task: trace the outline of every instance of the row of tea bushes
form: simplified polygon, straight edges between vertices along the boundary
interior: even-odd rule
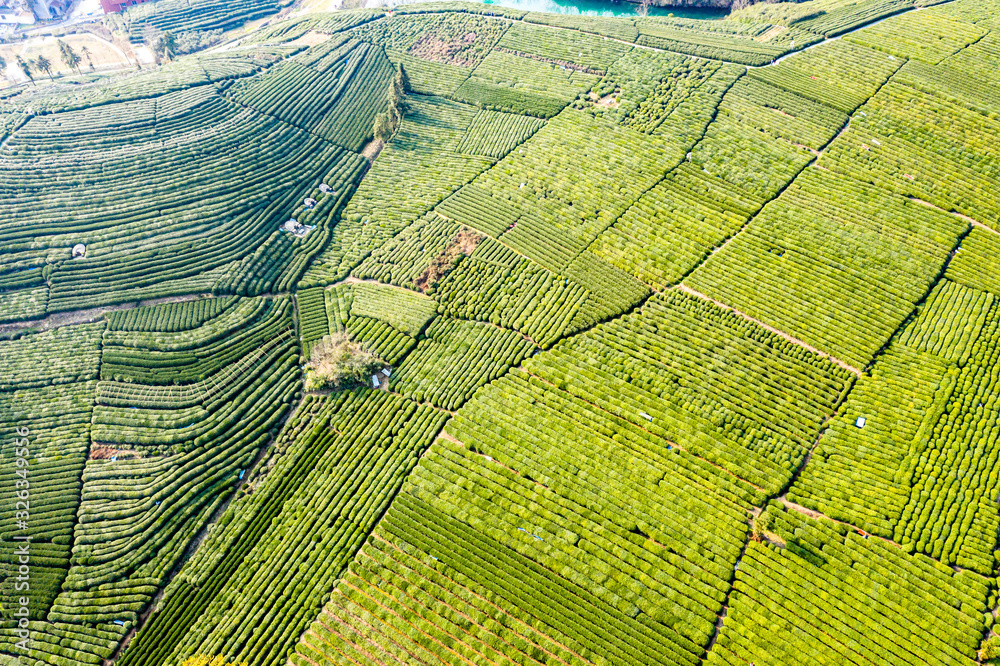
[[[395,136],[381,152],[344,211],[341,220],[333,230],[331,242],[308,269],[300,283],[302,287],[330,284],[343,279],[368,256],[494,162],[492,158],[459,154],[458,145],[478,112],[474,107],[439,98],[408,95],[408,110]]]
[[[640,197],[618,220],[597,239],[590,249],[593,253],[651,286],[662,289],[674,284],[701,262],[717,245],[743,228],[750,218],[761,206],[762,202],[736,187],[686,162],[670,172],[665,179]]]
[[[383,392],[358,391],[335,395],[293,442],[285,441],[286,451],[252,494],[231,505],[217,532],[181,575],[167,603],[140,634],[124,658],[126,664],[176,663],[191,655],[224,651],[235,659],[257,666],[282,664],[303,631],[316,616],[334,584],[396,494],[407,475],[444,421],[444,413]]]
[[[779,544],[751,541],[740,563],[722,630],[705,663],[739,665],[750,663],[769,665],[808,662],[931,664],[970,666],[977,663],[977,649],[984,631],[984,614],[990,581],[965,571],[959,572],[925,557],[908,555],[893,545],[874,538],[866,538],[828,520],[813,520],[773,503],[768,508]]]
[[[674,290],[648,300],[637,312],[596,327],[555,346],[550,352],[530,357],[523,365],[526,371],[718,465],[770,493],[784,487],[801,464],[822,423],[834,409],[851,383],[851,374],[832,363],[772,333],[738,315],[699,298]]]
[[[537,347],[516,333],[485,323],[460,321],[440,317],[430,325],[415,349],[392,375],[391,389],[418,402],[427,402],[448,410],[455,410],[472,397],[479,388],[503,375],[512,366],[516,366]]]
[[[933,284],[960,236],[969,228],[965,221],[830,171],[812,167],[806,170],[742,232],[684,281],[688,285],[858,368],[864,367],[904,321]]]
[[[797,501],[896,541],[907,551],[924,553],[942,561],[986,574],[992,572],[1000,518],[992,508],[1000,492],[998,481],[1000,450],[995,442],[1000,422],[996,379],[997,357],[1000,352],[1000,317],[995,296],[945,281],[938,286],[917,317],[874,366],[872,378],[863,380],[817,449],[817,454],[789,495]],[[867,419],[862,430],[857,427],[859,417]]]

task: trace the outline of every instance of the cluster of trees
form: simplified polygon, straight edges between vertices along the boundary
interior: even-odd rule
[[[85,58],[92,71],[95,69],[89,49],[84,45],[78,53],[67,43],[59,38],[57,43],[62,61],[71,69],[79,72],[82,63]],[[26,60],[19,55],[15,57],[14,63],[34,84],[34,73],[44,73],[53,79],[53,63],[43,54],[36,58]],[[10,63],[0,55],[0,73],[5,70]]]
[[[407,108],[406,93],[410,91],[410,81],[402,63],[400,63],[388,89],[387,96],[387,111],[376,116],[374,122],[373,133],[375,138],[385,142],[390,138],[398,127]]]

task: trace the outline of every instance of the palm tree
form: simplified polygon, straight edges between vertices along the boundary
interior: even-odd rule
[[[61,58],[66,65],[72,69],[78,71],[81,60],[80,56],[72,49],[72,47],[62,40],[57,40],[57,45],[60,51]]]
[[[29,66],[22,58],[21,56],[16,56],[15,61],[17,65],[32,82],[34,85],[35,82]]]
[[[44,55],[40,55],[35,61],[35,65],[39,71],[45,72],[49,76],[51,80],[55,80],[52,74],[52,64]]]
[[[94,71],[95,67],[92,61],[91,54],[87,46],[81,46],[81,53],[82,57],[86,59],[90,67],[91,71]]]

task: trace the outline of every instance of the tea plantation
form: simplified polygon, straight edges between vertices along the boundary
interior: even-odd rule
[[[1000,332],[1000,0],[814,0],[753,4],[716,21],[665,16],[587,17],[451,1],[312,14],[273,0],[160,0],[131,8],[116,19],[121,39],[139,44],[146,30],[216,33],[256,21],[222,46],[126,74],[73,74],[0,88],[0,666],[638,665],[730,666],[1000,664],[1000,657]],[[315,379],[336,363],[347,371],[324,383]]]

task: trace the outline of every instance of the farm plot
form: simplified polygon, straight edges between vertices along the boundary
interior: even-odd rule
[[[871,378],[864,378],[822,440],[810,464],[788,495],[794,499],[900,543],[907,552],[925,553],[947,564],[954,564],[988,575],[994,568],[993,554],[1000,520],[994,507],[1000,492],[996,480],[997,442],[1000,414],[996,406],[998,385],[995,379],[1000,351],[1000,315],[994,295],[942,280],[916,318],[875,365]]]
[[[476,108],[439,98],[412,95],[407,98],[410,107],[395,137],[383,150],[345,209],[339,224],[334,228],[330,244],[305,273],[299,286],[313,286],[333,283],[343,278],[377,248],[424,215],[437,204],[495,162],[492,158],[459,154],[457,147],[477,114]]]
[[[148,26],[163,31],[184,32],[218,30],[225,30],[240,26],[249,21],[278,12],[282,5],[276,0],[161,0],[157,3],[132,6],[121,15],[133,43],[141,43]]]
[[[418,58],[407,53],[386,48],[385,54],[395,66],[402,66],[409,77],[411,91],[420,94],[452,97],[457,89],[468,79],[472,72],[470,68]]]
[[[48,293],[48,288],[45,284],[11,291],[0,292],[0,323],[28,320],[43,316],[47,309]],[[16,272],[15,274],[9,277],[16,277]],[[40,269],[35,270],[40,273]],[[42,278],[39,273],[38,278]]]
[[[973,228],[970,234],[963,241],[949,263],[946,276],[950,280],[971,288],[989,292],[1000,298],[1000,236],[980,228]]]
[[[801,463],[824,418],[831,413],[849,384],[850,373],[738,316],[700,299],[675,290],[648,300],[638,312],[598,326],[525,361],[523,368],[531,375],[717,465],[769,493],[782,487]]]
[[[640,49],[635,49],[625,55],[610,66],[607,73],[593,88],[591,95],[592,104],[576,103],[577,108],[586,108],[595,115],[606,117],[638,131],[651,133],[687,98],[723,66],[719,62],[699,61],[681,56]]]
[[[509,207],[519,217],[505,221],[507,229],[499,237],[502,242],[553,272],[560,272],[631,204],[681,159],[684,149],[666,138],[650,137],[574,110],[566,110],[540,130],[526,144],[476,179],[473,185]],[[480,229],[473,218],[455,220],[491,235],[499,230],[494,224]]]
[[[1000,57],[1000,35],[992,31],[982,39],[935,65],[931,65],[917,60],[908,61],[893,78],[895,82],[917,88],[923,92],[955,100],[981,113],[989,114],[998,111],[997,101],[993,92],[1000,83],[1000,77],[994,65]]]
[[[99,371],[101,335],[106,324],[101,323],[67,326],[37,333],[27,332],[14,339],[0,341],[0,391],[6,391],[80,382],[96,379]]]
[[[780,329],[860,369],[866,365],[929,290],[960,235],[969,229],[964,221],[856,181],[814,167],[805,171],[779,198],[767,205],[748,227],[684,281],[686,285]]]
[[[754,128],[737,117],[728,113],[721,113],[709,127],[704,138],[690,152],[689,161],[709,174],[718,177],[743,191],[751,197],[765,201],[772,199],[788,185],[815,156],[808,148],[797,146],[787,141],[780,140]]]
[[[500,159],[529,138],[545,124],[542,120],[521,115],[483,110],[476,115],[459,144],[458,149],[463,154],[482,155],[496,159]]]
[[[481,433],[455,429],[453,434],[468,438],[466,447],[441,438],[425,456],[295,652],[295,665],[363,660],[367,654],[388,654],[400,662],[458,663],[480,657],[501,663],[545,663],[696,664],[711,633],[745,532],[748,489],[683,453],[668,453],[662,442],[638,429],[623,428],[614,418],[563,395],[552,395],[542,386],[524,386],[521,393],[489,398],[487,410],[505,422],[503,428]],[[578,470],[596,464],[601,465],[601,483]],[[542,404],[565,399],[567,414]],[[546,415],[542,431],[533,417]],[[531,445],[523,439],[531,431]]]
[[[455,410],[471,397],[477,389],[501,376],[512,366],[517,365],[536,347],[517,333],[485,323],[459,321],[439,317],[428,327],[425,336],[392,376],[391,388],[404,396],[421,403],[425,401],[444,409]]]
[[[922,556],[913,557],[877,539],[863,537],[829,521],[810,519],[772,503],[767,510],[773,518],[773,534],[778,544],[751,541],[739,565],[727,615],[717,642],[705,662],[712,665],[783,664],[805,661],[840,663],[940,664],[970,666],[976,662],[988,592],[988,580],[969,572],[958,572]]]
[[[582,32],[597,34],[628,42],[634,42],[638,35],[634,19],[626,17],[610,17],[586,16],[545,12],[529,12],[521,18],[526,23],[533,23],[578,30]]]
[[[404,53],[423,60],[466,68],[475,68],[491,51],[508,27],[509,22],[501,19],[457,12],[430,14],[399,14],[383,20],[367,23],[351,31],[352,35],[391,50]]]
[[[179,662],[191,655],[224,650],[234,658],[256,666],[284,664],[287,652],[319,612],[334,585],[444,421],[445,413],[384,392],[358,391],[335,394],[317,409],[303,405],[315,414],[297,425],[294,437],[283,435],[283,454],[259,482],[254,493],[241,498],[230,507],[205,545],[180,573],[167,602],[133,643],[122,662],[128,666]]]
[[[821,10],[818,15],[808,16],[792,23],[795,27],[826,36],[831,37],[850,31],[858,27],[913,8],[915,3],[911,0],[861,0],[856,2],[840,3],[842,6]],[[812,9],[813,2],[808,2],[803,4]]]
[[[636,22],[639,32],[637,44],[690,55],[755,66],[766,65],[798,45],[799,48],[822,40],[820,36],[804,30],[792,29],[784,30],[775,38],[766,41],[758,39],[772,27],[767,24],[753,24],[730,21],[703,21],[681,20],[657,17],[647,17]]]
[[[235,262],[255,252],[327,173],[343,173],[348,180],[356,175],[357,157],[305,131],[223,100],[212,87],[201,87],[152,100],[107,107],[36,117],[7,142],[0,168],[0,216],[4,275],[17,277],[50,261],[48,312],[56,312],[148,297],[208,291]],[[126,115],[135,106],[144,120],[116,128],[117,114]],[[83,243],[85,256],[71,260],[71,248]],[[187,165],[185,171],[176,171],[178,162]]]
[[[934,65],[984,36],[987,31],[973,24],[949,18],[933,7],[919,12],[911,12],[890,18],[873,26],[846,36],[846,40],[903,58],[913,58]]]
[[[742,229],[751,216],[763,205],[762,201],[690,164],[682,164],[646,193],[591,245],[590,252],[655,288],[662,289],[677,282],[703,259],[722,241]]]
[[[519,56],[506,51],[495,50],[484,59],[465,82],[455,91],[454,96],[458,100],[476,105],[482,108],[547,118],[554,116],[570,102],[590,89],[599,77],[560,64]]]
[[[273,67],[262,75],[239,83],[229,93],[235,101],[309,131],[355,152],[359,151],[370,137],[374,116],[379,112],[394,72],[391,63],[378,46],[343,38],[329,40]]]
[[[594,74],[603,75],[611,64],[634,47],[593,35],[557,29],[552,29],[539,25],[521,22],[514,22],[497,44],[497,49],[564,66],[580,69]]]
[[[56,81],[39,81],[40,85],[23,89],[0,100],[0,111],[27,116],[49,112],[55,113],[154,97],[215,82],[225,85],[232,80],[252,75],[269,66],[281,57],[283,50],[279,47],[251,47],[212,53],[204,53],[182,57],[151,70],[120,74],[112,78],[96,77],[92,80],[75,78],[72,82]],[[130,118],[135,112],[132,108],[125,116]],[[104,111],[111,111],[113,107],[106,107]]]
[[[83,471],[82,495],[73,537],[73,553],[68,575],[46,618],[54,626],[120,626],[124,632],[131,628],[164,584],[212,513],[232,494],[252,459],[286,411],[298,385],[298,357],[292,335],[279,335],[252,345],[238,343],[243,354],[204,380],[186,384],[162,386],[100,381],[91,429],[92,455]],[[143,333],[147,340],[156,335],[164,347],[205,349],[226,334],[226,326],[213,327],[210,321],[191,331]],[[286,299],[282,308],[286,333],[291,326],[290,304]],[[86,656],[73,649],[74,661],[90,661]],[[105,455],[93,456],[95,448],[105,451]],[[141,377],[143,367],[131,373]]]
[[[849,114],[875,94],[904,61],[869,48],[842,40],[838,40],[795,55],[772,67],[750,70],[748,76],[762,81]]]
[[[1000,205],[996,185],[1000,172],[1000,121],[942,99],[905,86],[890,83],[856,114],[849,129],[831,144],[830,148],[819,161],[820,165],[873,183],[894,192],[926,201],[946,210],[959,212],[995,229],[1000,229]]]
[[[745,77],[735,83],[726,95],[719,107],[720,115],[728,116],[743,126],[750,126],[776,138],[783,138],[793,143],[803,145],[813,150],[819,150],[831,141],[848,120],[846,114],[819,103],[750,77]]]
[[[587,289],[545,269],[492,239],[487,239],[479,244],[471,255],[463,260],[434,287],[433,296],[442,306],[446,315],[454,318],[484,321],[509,329],[519,331],[543,347],[548,347],[570,330],[571,322],[588,297]]]
[[[429,213],[371,253],[352,273],[357,278],[368,279],[413,289],[426,287],[424,279],[436,281],[436,273],[431,267],[440,257],[449,262],[444,268],[450,268],[449,248],[454,248],[461,226],[434,213]]]
[[[428,324],[437,314],[437,304],[430,298],[398,288],[375,283],[354,283],[334,287],[325,291],[326,313],[330,333],[346,330],[354,338],[369,344],[376,353],[390,365],[396,364],[417,344],[416,339]]]
[[[18,561],[17,548],[24,542],[14,540],[28,536],[31,541],[32,568],[31,573],[30,620],[44,620],[53,600],[59,592],[70,565],[70,553],[74,524],[80,497],[81,476],[90,443],[89,433],[96,381],[82,381],[27,389],[18,389],[0,392],[0,426],[5,434],[0,450],[0,535],[0,593],[6,599],[22,596],[16,593]],[[19,526],[18,513],[24,509],[19,491],[29,487],[28,505],[31,519],[26,529]],[[6,649],[7,642],[14,634],[0,629],[0,649]],[[17,466],[14,461],[22,456],[28,460],[27,470]],[[91,358],[96,373],[96,358]]]

